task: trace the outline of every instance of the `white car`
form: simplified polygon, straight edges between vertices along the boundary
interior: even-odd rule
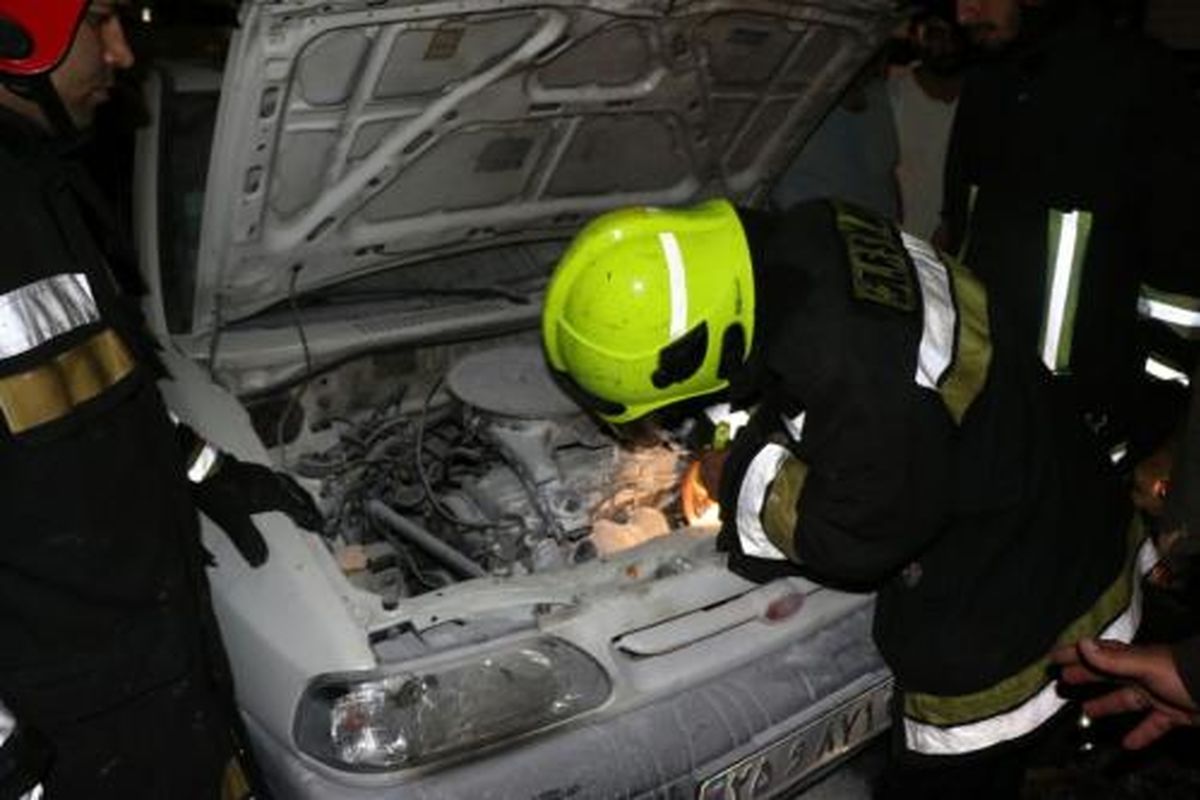
[[[165,342],[172,378],[162,385],[173,411],[220,448],[288,471],[313,492],[329,521],[321,533],[300,530],[281,514],[259,515],[271,558],[253,570],[205,519],[213,595],[251,741],[274,792],[282,798],[738,798],[788,796],[885,729],[891,680],[870,640],[871,599],[792,578],[757,587],[727,572],[710,525],[686,523],[680,489],[689,452],[679,439],[623,447],[560,393],[546,372],[537,338],[542,291],[563,246],[590,216],[625,203],[680,204],[718,195],[761,206],[774,179],[895,21],[891,0],[733,1],[277,0],[244,4],[223,79],[198,69],[168,68],[147,86],[154,122],[138,139],[135,204],[150,320]]]

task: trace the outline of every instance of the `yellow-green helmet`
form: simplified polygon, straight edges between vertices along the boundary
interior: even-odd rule
[[[717,199],[684,209],[633,207],[609,212],[593,220],[576,237],[551,276],[542,321],[544,347],[552,368],[561,375],[576,398],[609,422],[624,423],[673,403],[727,387],[729,374],[743,363],[753,338],[755,296],[751,257],[739,216],[729,201]]]

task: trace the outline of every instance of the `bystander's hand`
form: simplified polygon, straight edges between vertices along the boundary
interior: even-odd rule
[[[1142,749],[1174,728],[1200,724],[1197,702],[1184,687],[1171,649],[1164,645],[1130,645],[1113,641],[1084,639],[1075,644],[1060,648],[1052,653],[1051,659],[1062,667],[1061,680],[1069,685],[1108,682],[1118,685],[1112,691],[1083,703],[1084,712],[1093,718],[1122,713],[1142,713],[1141,719],[1123,739],[1123,746],[1129,749]]]

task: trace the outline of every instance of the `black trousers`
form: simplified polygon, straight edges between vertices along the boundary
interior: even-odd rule
[[[879,800],[1012,800],[1021,797],[1027,770],[1045,764],[1065,763],[1078,753],[1082,740],[1077,724],[1081,712],[1077,704],[1069,703],[1065,708],[1033,732],[1019,739],[979,751],[958,756],[930,756],[911,752],[905,747],[902,720],[899,707],[893,707],[892,758],[874,795]]]
[[[225,707],[203,678],[190,677],[153,690],[124,705],[47,732],[56,753],[44,785],[46,800],[215,800],[220,797],[222,778],[234,752]]]

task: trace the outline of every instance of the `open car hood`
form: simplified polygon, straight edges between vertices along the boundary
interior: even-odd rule
[[[720,194],[749,205],[764,200],[768,189],[854,73],[877,47],[895,19],[893,0],[671,2],[656,0],[414,2],[410,0],[276,0],[245,4],[225,73],[205,200],[194,308],[197,332],[253,314],[296,293],[442,254],[523,240],[568,238],[593,214],[623,204],[681,204]]]

